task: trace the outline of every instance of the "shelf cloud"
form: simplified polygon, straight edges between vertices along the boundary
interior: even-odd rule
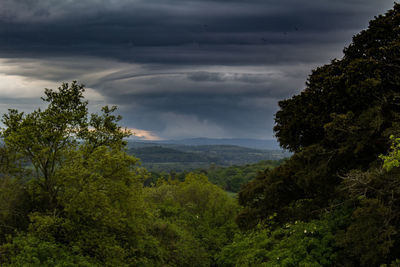
[[[86,95],[91,102],[90,108],[94,111],[101,105],[110,104],[118,105],[126,126],[137,130],[150,138],[220,137],[273,138],[274,114],[277,110],[277,102],[301,91],[311,69],[341,56],[343,47],[350,43],[352,36],[367,27],[369,19],[391,8],[393,1],[359,0],[285,0],[281,1],[263,0],[240,1],[236,0],[69,0],[65,1],[51,0],[1,0],[0,8],[0,111],[5,112],[9,108],[20,107],[24,110],[35,109],[44,87],[53,88],[64,82],[75,80],[86,85],[88,90]]]

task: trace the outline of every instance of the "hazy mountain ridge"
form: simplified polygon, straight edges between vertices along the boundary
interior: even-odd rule
[[[279,150],[281,149],[277,141],[273,139],[257,139],[235,138],[223,138],[219,139],[217,138],[203,138],[194,138],[175,140],[165,140],[153,141],[135,140],[133,139],[129,142],[142,143],[146,144],[148,143],[157,144],[161,144],[166,145],[164,144],[183,145],[191,146],[214,145],[230,145],[250,148],[268,150]]]
[[[265,160],[279,160],[290,156],[290,153],[283,150],[263,150],[245,147],[230,145],[191,145],[169,144],[138,142],[129,142],[128,147],[128,152],[141,160],[143,166],[147,168],[151,171],[177,171],[192,170],[198,168],[206,168],[212,164],[222,166],[226,166],[250,164]]]

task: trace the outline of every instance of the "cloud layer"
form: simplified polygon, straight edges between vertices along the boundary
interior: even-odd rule
[[[359,0],[338,1],[318,0],[284,0],[279,2],[270,0],[188,0],[184,1],[172,0],[43,0],[39,1],[23,0],[2,0],[0,6],[0,111],[16,106],[28,110],[39,104],[37,98],[45,87],[56,87],[60,82],[76,80],[88,86],[87,96],[92,102],[91,110],[103,104],[115,104],[119,106],[127,127],[144,130],[143,135],[163,138],[204,137],[239,137],[272,138],[273,116],[277,109],[277,101],[291,96],[301,90],[311,69],[341,55],[342,48],[350,42],[352,35],[367,27],[369,20],[390,8],[393,1]]]

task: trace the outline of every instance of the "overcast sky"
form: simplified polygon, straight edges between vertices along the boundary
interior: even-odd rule
[[[87,86],[86,96],[90,103],[90,111],[98,111],[102,105],[118,105],[124,126],[135,129],[137,135],[149,139],[175,139],[195,137],[273,139],[274,114],[277,110],[277,101],[291,97],[304,89],[305,82],[312,69],[335,58],[341,58],[343,48],[349,44],[353,35],[366,28],[371,18],[385,12],[393,6],[393,0],[178,0],[0,0],[0,114],[4,113],[9,107],[31,112],[42,104],[40,100],[44,88],[56,88],[63,82],[77,81]]]

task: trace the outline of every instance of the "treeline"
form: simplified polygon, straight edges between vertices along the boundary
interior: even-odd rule
[[[0,265],[5,266],[400,266],[400,236],[400,62],[400,4],[395,4],[393,9],[371,21],[368,29],[355,36],[352,43],[344,50],[344,57],[314,70],[308,79],[306,89],[298,95],[280,102],[274,130],[281,146],[293,152],[293,156],[275,168],[267,169],[240,189],[237,202],[219,187],[210,183],[203,173],[189,173],[182,179],[159,179],[147,187],[143,186],[150,173],[137,165],[137,159],[127,154],[124,138],[127,134],[118,124],[121,117],[114,115],[115,107],[103,107],[101,115],[87,113],[87,103],[83,98],[84,87],[76,83],[64,84],[56,91],[46,89],[43,100],[49,103],[47,108],[26,114],[11,109],[3,118],[2,136],[4,143],[0,150]],[[227,174],[234,168],[214,172],[216,177]]]

